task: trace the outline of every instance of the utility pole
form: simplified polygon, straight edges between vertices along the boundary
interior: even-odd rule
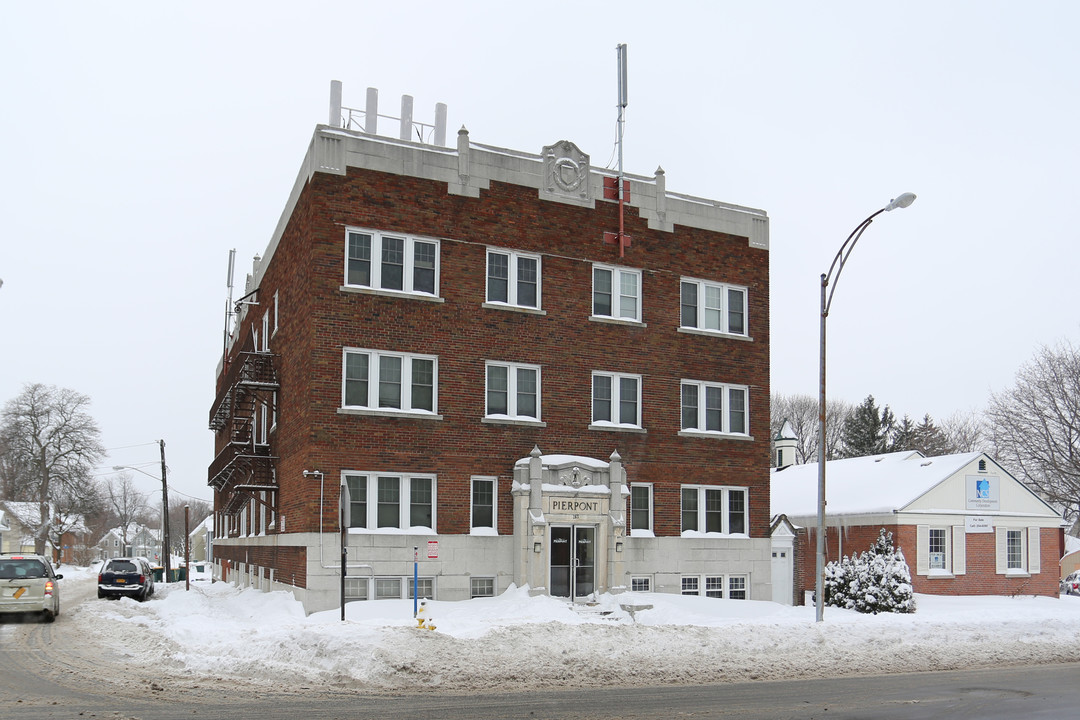
[[[165,444],[163,439],[159,440],[161,460],[161,473],[163,500],[162,499],[163,517],[162,531],[163,535],[163,550],[164,560],[165,582],[171,581],[171,547],[169,527],[168,489],[167,482],[165,452]]]
[[[184,554],[185,564],[185,590],[190,591],[190,507],[186,503],[184,507],[185,517],[185,537],[184,546],[185,550]]]

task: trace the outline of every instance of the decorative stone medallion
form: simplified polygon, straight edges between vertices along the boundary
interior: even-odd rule
[[[543,147],[543,163],[544,181],[541,194],[552,195],[580,201],[589,199],[589,179],[590,165],[589,156],[581,151],[574,143],[564,140],[552,145]]]

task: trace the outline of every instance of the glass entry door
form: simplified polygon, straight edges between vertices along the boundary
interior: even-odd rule
[[[595,585],[595,526],[552,526],[550,536],[550,592],[552,596],[575,598],[584,597],[593,593]]]

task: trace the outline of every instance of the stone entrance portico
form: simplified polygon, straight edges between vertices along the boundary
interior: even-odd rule
[[[623,555],[626,530],[625,506],[629,492],[620,455],[614,451],[607,462],[587,457],[568,455],[543,455],[537,446],[529,455],[515,463],[512,493],[514,499],[515,583],[528,585],[534,593],[585,599],[594,593],[626,591]]]

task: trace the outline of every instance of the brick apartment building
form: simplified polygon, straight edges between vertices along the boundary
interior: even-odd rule
[[[577,600],[595,593],[644,590],[770,600],[769,274],[768,216],[761,211],[667,191],[663,170],[650,177],[625,175],[625,236],[621,243],[616,173],[598,168],[571,142],[559,141],[535,154],[474,144],[463,127],[453,148],[444,146],[445,127],[434,127],[433,142],[417,142],[417,125],[403,119],[397,138],[381,135],[373,124],[354,130],[352,117],[378,118],[371,90],[365,114],[331,103],[331,125],[318,125],[278,226],[264,254],[256,259],[227,340],[210,417],[217,455],[208,472],[215,493],[213,561],[225,579],[264,588],[291,590],[310,612],[337,606],[341,562],[339,498],[347,486],[347,600],[412,597],[414,558],[419,557],[419,595],[449,600],[497,594],[512,584]]]

